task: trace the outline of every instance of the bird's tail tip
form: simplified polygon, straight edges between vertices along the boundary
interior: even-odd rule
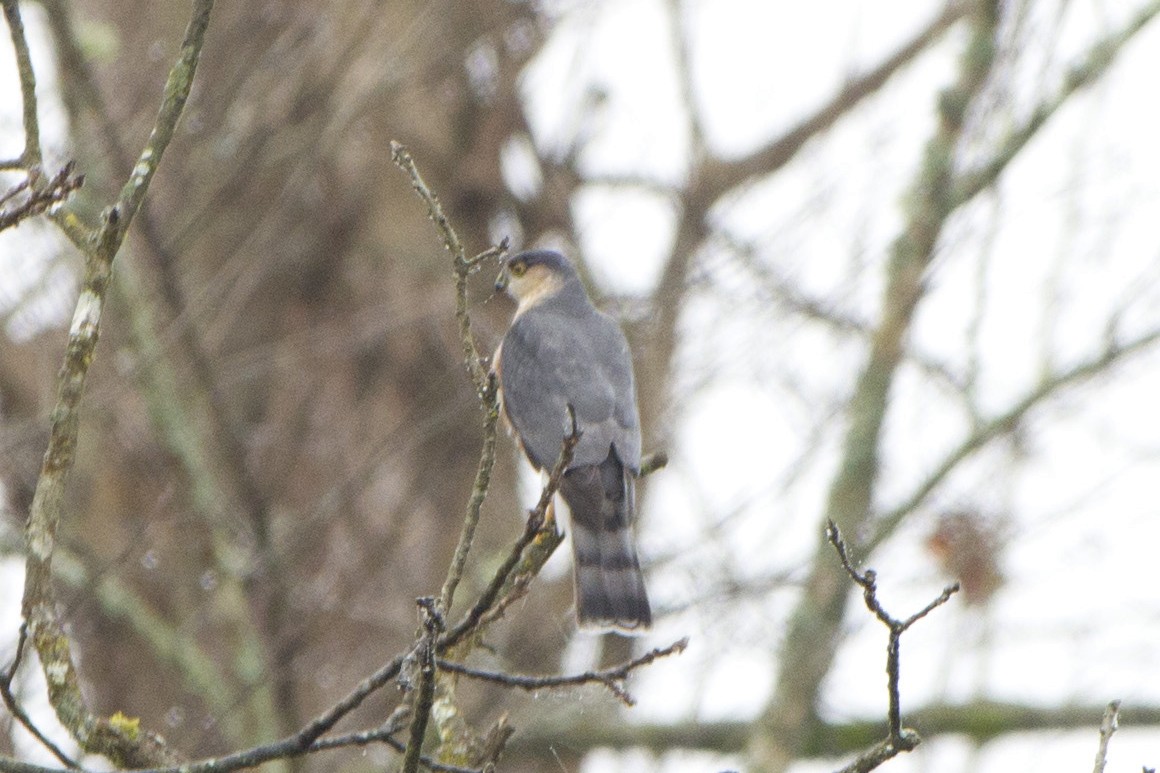
[[[652,622],[652,614],[639,568],[634,566],[630,569],[609,570],[602,568],[580,567],[577,572],[577,601],[576,614],[579,629],[587,633],[615,633],[628,636],[638,636],[649,632]]]

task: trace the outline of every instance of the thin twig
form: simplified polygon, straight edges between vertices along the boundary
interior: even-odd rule
[[[443,238],[446,249],[452,254],[457,283],[457,308],[456,313],[466,365],[478,395],[482,401],[487,387],[487,369],[470,330],[470,321],[467,309],[467,279],[487,259],[502,256],[509,246],[507,240],[471,259],[467,258],[462,244],[445,213],[439,200],[421,176],[409,151],[399,142],[391,141],[392,161],[409,176],[413,188],[427,206],[429,216],[435,224]]]
[[[850,764],[840,769],[837,773],[868,773],[899,754],[902,751],[908,751],[917,746],[920,740],[917,733],[909,729],[903,731],[909,748],[903,749],[897,748],[891,739],[885,739],[859,754]]]
[[[365,746],[376,743],[381,743],[390,747],[395,751],[401,753],[405,750],[405,745],[392,736],[398,732],[398,728],[385,727],[362,731],[320,740],[311,745],[308,751],[312,752],[356,746]],[[482,773],[479,769],[459,766],[440,762],[425,755],[421,755],[418,762],[421,766],[437,773]]]
[[[646,477],[660,470],[667,466],[669,459],[667,452],[663,451],[657,451],[643,457],[640,464],[640,468],[636,474],[637,479]]]
[[[42,181],[42,176],[39,169],[35,167],[27,173],[26,178],[0,196],[0,205],[4,205],[21,194],[27,192],[27,196],[18,204],[0,210],[0,232],[17,224],[24,220],[40,214],[66,199],[71,193],[83,185],[84,175],[75,174],[75,163],[70,161],[46,183]]]
[[[996,0],[984,0],[959,6],[968,10],[971,26],[955,81],[939,95],[936,127],[925,144],[922,163],[908,191],[907,218],[888,251],[877,325],[845,406],[846,421],[838,463],[827,493],[826,517],[852,532],[862,532],[873,512],[887,409],[907,346],[907,338],[928,288],[925,278],[950,215],[958,152],[973,104],[977,104],[995,64],[995,39],[1001,4]],[[809,722],[815,717],[818,692],[832,666],[836,648],[818,643],[837,641],[844,618],[842,601],[846,594],[839,567],[823,559],[830,546],[819,540],[806,584],[787,631],[773,699],[768,703],[760,720],[772,729],[755,746],[758,760],[798,756],[809,738]]]
[[[1019,155],[1045,124],[1067,104],[1075,93],[1099,80],[1118,59],[1118,54],[1125,47],[1160,14],[1160,3],[1152,1],[1121,27],[1090,46],[1087,52],[1072,66],[1057,93],[1037,106],[1024,123],[1012,129],[986,161],[973,170],[962,175],[954,188],[952,203],[956,208],[992,185]]]
[[[38,113],[36,93],[36,79],[21,15],[18,0],[2,0],[3,9],[10,32],[18,69],[22,98],[22,111],[25,146],[19,160],[20,167],[30,170],[39,167],[42,163],[42,154],[38,120]]]
[[[901,504],[875,519],[871,535],[860,543],[863,549],[871,551],[893,534],[904,518],[918,508],[927,498],[963,461],[995,439],[1015,432],[1034,409],[1066,390],[1106,373],[1113,366],[1135,355],[1143,353],[1160,343],[1160,328],[1154,328],[1126,342],[1109,342],[1103,350],[1063,370],[1046,376],[1004,412],[994,416],[978,426],[942,459],[930,473]]]
[[[297,748],[306,748],[334,726],[340,720],[360,705],[370,695],[397,677],[403,664],[404,656],[398,655],[360,683],[352,692],[310,722],[301,731],[285,741],[290,745]]]
[[[635,705],[635,701],[623,688],[622,684],[631,672],[660,658],[683,652],[688,644],[688,638],[683,638],[666,647],[654,649],[643,655],[613,667],[566,676],[536,676],[511,674],[475,669],[462,664],[440,659],[436,662],[440,669],[465,676],[530,691],[552,688],[598,683],[610,690],[617,698],[629,706]]]
[[[457,547],[439,597],[439,611],[443,616],[449,613],[472,544],[482,505],[487,493],[495,457],[496,429],[499,417],[498,384],[493,374],[489,372],[475,342],[471,327],[468,298],[468,279],[485,261],[501,258],[508,248],[508,239],[468,260],[460,239],[443,210],[438,198],[423,179],[407,149],[398,142],[391,142],[392,160],[410,178],[413,188],[427,206],[429,215],[441,234],[446,248],[452,254],[456,283],[456,315],[465,365],[484,411],[483,446],[475,480]]]

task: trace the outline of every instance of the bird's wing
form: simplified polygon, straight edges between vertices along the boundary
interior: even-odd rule
[[[582,437],[574,452],[572,466],[599,464],[606,458],[610,447],[614,445],[627,466],[635,470],[639,464],[640,443],[630,355],[622,333],[612,320],[593,310],[586,314],[558,314],[538,306],[517,317],[502,342],[499,371],[505,411],[532,462],[540,468],[551,467],[559,455],[564,438],[569,429],[567,407],[572,405]]]

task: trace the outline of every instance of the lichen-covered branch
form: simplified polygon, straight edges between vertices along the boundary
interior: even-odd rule
[[[401,767],[401,773],[417,773],[420,762],[422,746],[434,699],[437,667],[435,654],[436,640],[443,626],[443,620],[435,599],[425,598],[418,601],[423,621],[423,632],[418,641],[413,656],[416,662],[418,684],[413,688],[413,700],[408,740]]]
[[[219,422],[224,416],[214,410],[217,403],[209,394],[214,389],[184,386],[171,355],[157,338],[160,325],[154,298],[140,282],[136,261],[121,262],[112,292],[129,314],[128,335],[140,354],[139,382],[151,419],[168,451],[178,460],[186,479],[193,509],[207,531],[219,582],[209,597],[213,616],[229,625],[231,632],[231,680],[211,682],[197,678],[201,670],[183,671],[190,686],[211,706],[224,702],[236,704],[236,689],[245,695],[247,723],[227,723],[231,738],[249,743],[286,734],[292,727],[279,727],[279,706],[289,711],[293,695],[285,689],[284,670],[276,652],[267,657],[254,617],[230,514],[240,511],[247,513],[254,535],[264,535],[265,513],[259,499],[238,492],[253,491],[236,451],[222,448],[235,434]],[[280,581],[279,565],[267,540],[256,539],[253,549],[272,583]],[[286,607],[275,589],[271,594],[270,617]],[[167,639],[166,635],[146,636],[149,642]],[[160,657],[169,660],[167,650],[156,649]],[[188,658],[178,665],[193,665]],[[186,646],[196,649],[196,642]]]
[[[682,748],[729,755],[744,752],[754,723],[748,718],[725,721],[690,720],[686,722],[626,723],[615,717],[588,711],[580,718],[570,709],[558,716],[546,710],[540,721],[526,726],[508,743],[508,755],[523,758],[545,752],[549,745],[581,752],[593,749],[646,749],[662,755]],[[908,724],[921,728],[925,739],[951,735],[981,744],[1012,734],[1041,732],[1049,735],[1071,730],[1089,731],[1106,706],[1089,704],[1054,707],[980,700],[964,704],[923,706],[907,711]],[[865,752],[882,740],[883,720],[879,717],[813,723],[799,760],[831,758]],[[1160,728],[1160,706],[1132,705],[1130,714],[1134,728]],[[544,760],[545,770],[551,762],[550,757]]]
[[[23,612],[30,639],[39,656],[46,677],[50,700],[62,723],[87,752],[103,754],[121,766],[142,766],[173,760],[174,756],[159,738],[140,727],[138,722],[117,714],[110,718],[96,717],[89,709],[81,691],[68,637],[58,615],[52,576],[52,562],[63,509],[64,495],[76,452],[82,397],[99,336],[101,317],[109,286],[114,259],[163,156],[191,88],[213,0],[197,0],[177,63],[172,67],[155,127],[116,203],[106,211],[86,257],[85,276],[70,327],[64,360],[57,381],[57,394],[49,440],[36,487],[26,529],[27,552]]]

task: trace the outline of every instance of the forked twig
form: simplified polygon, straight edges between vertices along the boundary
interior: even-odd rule
[[[946,587],[940,595],[918,612],[903,620],[899,620],[886,611],[877,597],[876,573],[872,568],[860,573],[853,565],[837,525],[831,520],[827,524],[826,537],[835,549],[847,574],[863,591],[863,598],[867,607],[889,630],[886,671],[888,675],[888,714],[889,734],[887,739],[864,752],[842,772],[852,773],[871,770],[900,752],[913,750],[922,741],[917,732],[902,727],[899,690],[900,674],[900,640],[903,633],[912,625],[949,600],[959,589],[959,583]]]

